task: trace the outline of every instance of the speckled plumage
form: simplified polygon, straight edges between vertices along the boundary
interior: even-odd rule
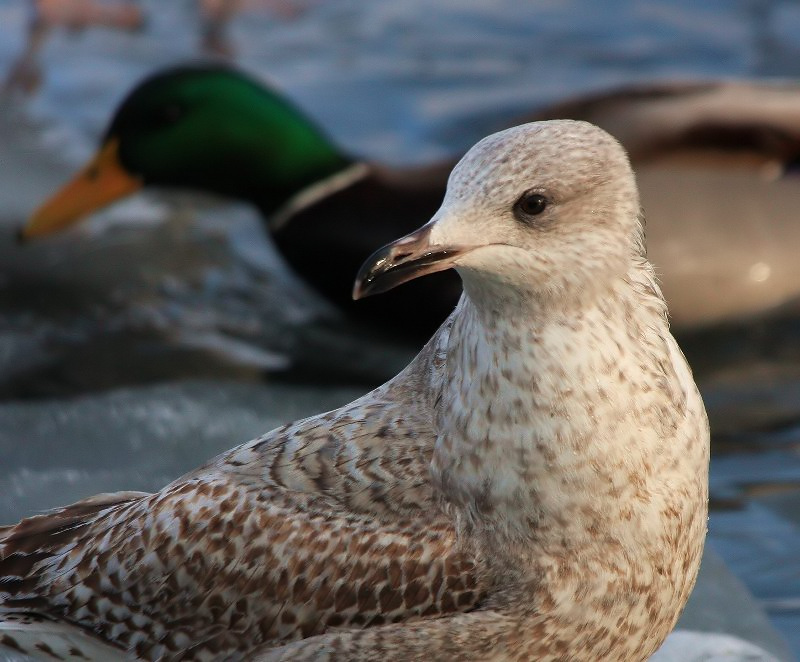
[[[608,134],[583,122],[556,121],[526,125],[491,136],[474,147],[453,171],[443,206],[419,237],[450,258],[464,280],[465,293],[457,309],[411,365],[390,382],[342,409],[292,424],[232,450],[152,495],[129,493],[103,496],[0,530],[0,643],[29,648],[49,635],[45,625],[3,635],[2,613],[26,613],[92,632],[98,640],[145,659],[376,660],[480,659],[485,660],[646,660],[671,630],[695,581],[706,529],[708,430],[703,406],[683,357],[669,332],[664,304],[643,253],[635,184],[624,152]],[[522,218],[514,203],[531,188],[548,199],[544,213]]]

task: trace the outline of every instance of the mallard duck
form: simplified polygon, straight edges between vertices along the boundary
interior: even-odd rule
[[[352,315],[391,327],[398,311],[413,309],[420,318],[413,327],[396,330],[401,335],[429,336],[453,308],[460,292],[460,283],[449,273],[435,283],[411,283],[409,289],[355,307],[350,297],[354,275],[366,256],[379,246],[412,229],[434,212],[442,198],[450,163],[413,171],[391,170],[346,154],[292,103],[250,77],[226,65],[180,67],[155,74],[137,86],[121,103],[103,136],[99,152],[75,178],[51,198],[33,216],[21,233],[26,240],[64,228],[94,211],[145,186],[174,187],[205,191],[252,203],[268,221],[272,236],[288,263],[318,291]]]
[[[357,307],[350,300],[352,277],[365,255],[427,219],[440,202],[453,161],[406,169],[392,168],[346,153],[293,103],[251,77],[227,65],[175,67],[148,77],[125,98],[105,131],[98,155],[64,188],[37,210],[20,234],[24,239],[39,237],[72,224],[93,211],[144,187],[164,186],[206,191],[250,202],[264,215],[273,239],[290,265],[314,288],[346,312],[416,339],[425,337],[450,313],[461,289],[457,281],[444,275]],[[800,87],[760,83],[712,82],[629,87],[544,108],[520,121],[562,117],[588,120],[610,131],[629,149],[637,172],[647,214],[650,257],[656,265],[677,326],[699,325],[761,311],[781,303],[800,289],[800,268],[794,254],[800,242],[800,224],[793,219],[800,202],[800,188],[786,174],[800,158]],[[415,310],[413,326],[400,328],[396,321],[398,310]]]

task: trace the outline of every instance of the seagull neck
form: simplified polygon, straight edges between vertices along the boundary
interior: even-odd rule
[[[630,506],[622,490],[640,488],[647,493],[662,491],[661,481],[680,480],[682,464],[692,462],[665,441],[681,426],[687,406],[700,417],[703,408],[678,349],[666,346],[669,337],[662,299],[654,291],[644,297],[639,289],[649,282],[648,275],[627,275],[590,303],[550,308],[545,315],[536,302],[511,314],[507,300],[502,317],[492,314],[483,300],[471,302],[468,290],[456,315],[449,342],[443,391],[436,414],[439,434],[432,461],[432,474],[446,502],[457,511],[464,526],[487,526],[507,540],[524,540],[553,548],[566,539],[577,545],[596,526],[612,537],[649,536],[649,523],[661,521],[651,512],[664,504],[659,501],[632,501],[639,511],[624,517],[620,511]],[[668,395],[675,409],[665,413],[654,404],[653,394]],[[630,527],[630,517],[637,517],[638,526]],[[595,522],[587,529],[585,518]]]
[[[593,280],[582,278],[573,283],[564,281],[546,288],[537,287],[535,281],[528,282],[505,279],[501,274],[474,273],[467,269],[459,268],[466,297],[474,311],[477,322],[488,332],[513,333],[514,327],[541,328],[552,322],[557,324],[560,319],[578,317],[597,306],[598,302],[609,297],[615,297],[628,276],[622,266],[617,273],[611,272],[600,275]]]

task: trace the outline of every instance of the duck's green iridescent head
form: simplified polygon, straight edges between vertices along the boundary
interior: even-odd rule
[[[84,216],[143,186],[165,186],[201,190],[250,201],[267,214],[277,209],[298,191],[347,167],[349,162],[320,130],[287,100],[234,68],[218,65],[174,68],[155,74],[138,85],[121,104],[105,133],[97,156],[71,181],[37,211],[23,231],[25,238],[46,234],[70,225]]]

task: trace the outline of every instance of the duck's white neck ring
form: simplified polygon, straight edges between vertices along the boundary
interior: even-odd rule
[[[365,178],[370,173],[370,168],[365,162],[358,162],[340,171],[301,190],[294,195],[271,216],[269,222],[269,228],[272,233],[276,232],[283,228],[298,212],[313,205],[326,197],[342,190],[356,182]]]

